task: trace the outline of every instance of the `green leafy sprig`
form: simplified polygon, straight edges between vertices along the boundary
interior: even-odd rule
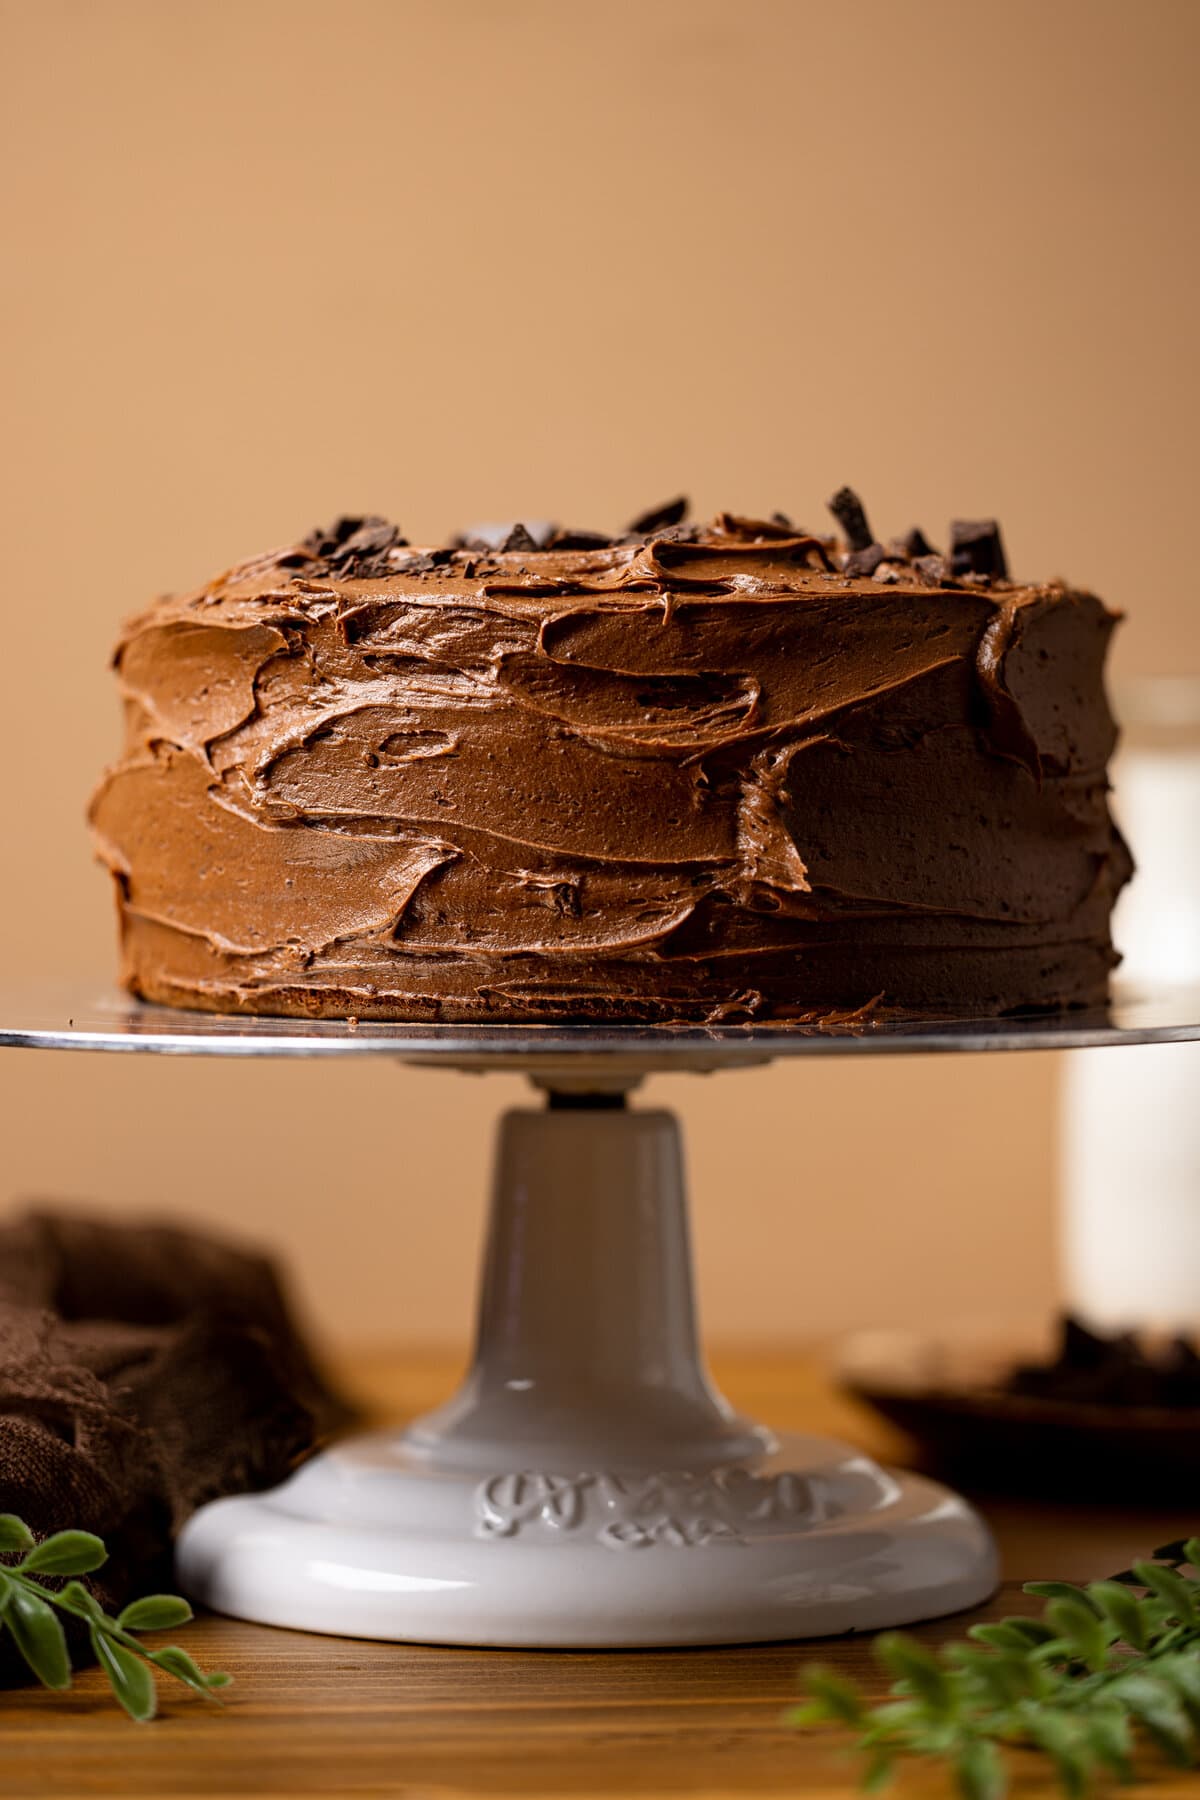
[[[1200,1552],[1200,1537],[1163,1546],[1113,1578],[1079,1587],[1061,1582],[1028,1582],[1023,1590],[1046,1602],[1039,1618],[1013,1617],[969,1627],[967,1639],[935,1651],[908,1634],[888,1631],[874,1641],[873,1656],[890,1679],[888,1698],[879,1705],[858,1685],[825,1666],[806,1670],[807,1703],[789,1713],[788,1721],[802,1727],[835,1723],[856,1733],[853,1748],[865,1758],[861,1787],[868,1793],[883,1789],[906,1757],[931,1757],[951,1764],[962,1800],[1002,1800],[1008,1789],[1007,1747],[1029,1749],[1049,1756],[1068,1800],[1080,1800],[1106,1774],[1128,1782],[1138,1741],[1148,1742],[1172,1765],[1193,1766],[1200,1755]]]
[[[23,1520],[11,1514],[0,1514],[0,1552],[21,1553],[18,1562],[0,1564],[0,1631],[6,1627],[28,1667],[48,1689],[63,1690],[71,1685],[71,1668],[65,1634],[55,1609],[85,1621],[92,1649],[117,1699],[134,1720],[149,1721],[157,1711],[155,1668],[211,1699],[233,1679],[225,1673],[204,1673],[187,1652],[173,1644],[152,1652],[140,1644],[135,1632],[171,1629],[192,1619],[191,1606],[177,1595],[149,1595],[133,1601],[115,1618],[109,1617],[89,1590],[74,1578],[58,1588],[48,1587],[38,1576],[77,1577],[100,1568],[108,1558],[102,1539],[85,1531],[63,1530],[38,1542]]]

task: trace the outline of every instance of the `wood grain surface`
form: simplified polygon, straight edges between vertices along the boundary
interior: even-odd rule
[[[150,1726],[136,1727],[114,1706],[96,1670],[83,1671],[66,1697],[31,1688],[0,1694],[0,1794],[18,1800],[95,1795],[240,1800],[249,1796],[541,1796],[764,1795],[849,1796],[854,1776],[835,1734],[797,1734],[781,1725],[781,1713],[796,1697],[798,1671],[814,1654],[861,1678],[872,1671],[866,1639],[690,1651],[513,1653],[380,1644],[291,1633],[209,1617],[188,1628],[184,1641],[205,1666],[228,1668],[237,1682],[221,1710],[172,1685],[163,1687],[163,1716]],[[1140,1511],[1007,1501],[983,1505],[1001,1541],[1007,1586],[978,1618],[1021,1608],[1020,1581],[1035,1578],[1087,1579],[1125,1565],[1133,1555],[1197,1525],[1200,1506]],[[717,1372],[734,1403],[780,1426],[838,1432],[889,1458],[900,1446],[868,1416],[830,1393],[813,1358],[722,1358]],[[358,1358],[348,1374],[379,1411],[395,1417],[433,1403],[451,1387],[455,1371],[442,1359]],[[1200,1793],[1197,1775],[1165,1773],[1147,1763],[1147,1777],[1162,1800]],[[946,1795],[949,1785],[938,1770],[913,1770],[899,1786],[900,1796]],[[1017,1793],[1038,1800],[1054,1791],[1035,1758],[1020,1765]],[[960,1616],[920,1628],[930,1642],[960,1635],[969,1618]]]

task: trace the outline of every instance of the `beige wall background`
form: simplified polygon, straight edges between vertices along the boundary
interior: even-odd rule
[[[882,532],[996,512],[1018,574],[1068,573],[1129,611],[1119,653],[1125,670],[1200,668],[1194,447],[1200,403],[1196,347],[1199,5],[1185,0],[212,0],[24,0],[0,6],[4,413],[3,881],[0,885],[0,981],[106,980],[114,959],[109,897],[81,826],[85,793],[117,737],[106,655],[121,613],[343,510],[379,509],[430,541],[468,520],[533,515],[607,525],[684,488],[701,510],[785,508],[812,522],[843,479],[860,487]],[[234,1064],[6,1053],[0,1066],[0,1202],[41,1194],[121,1212],[185,1215],[285,1246],[315,1318],[343,1338],[460,1342],[467,1332],[491,1122],[519,1082],[359,1066]],[[819,1064],[651,1083],[646,1097],[679,1106],[689,1129],[702,1295],[711,1334],[730,1342],[806,1336],[853,1324],[1025,1313],[1053,1297],[1054,1059],[1016,1056]]]

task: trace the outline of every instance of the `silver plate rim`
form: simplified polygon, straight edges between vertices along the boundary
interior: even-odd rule
[[[456,1026],[223,1016],[147,1005],[99,982],[0,985],[0,1048],[207,1056],[277,1057],[384,1056],[410,1063],[503,1069],[606,1063],[674,1068],[732,1066],[800,1055],[897,1054],[1055,1050],[1200,1040],[1200,989],[1184,987],[1137,992],[1116,991],[1104,1010],[1008,1019],[933,1016],[880,1021],[856,1027],[729,1025],[699,1026],[476,1025]]]

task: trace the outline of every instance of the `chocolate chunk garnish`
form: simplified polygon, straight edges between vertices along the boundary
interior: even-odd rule
[[[330,559],[338,562],[376,555],[403,541],[399,529],[383,519],[372,518],[367,520],[338,547]]]
[[[330,528],[315,528],[302,542],[300,547],[319,557],[328,557],[364,526],[384,522],[375,516],[345,515],[338,518]]]
[[[331,572],[347,578],[363,578],[389,573],[388,551],[407,543],[399,528],[378,515],[347,515],[338,519],[331,528],[312,531],[299,547],[297,553],[324,563]],[[303,566],[289,559],[284,560],[283,566]]]
[[[914,559],[913,566],[923,583],[935,586],[942,585],[946,582],[949,572],[945,560],[940,554],[933,554],[920,556]]]
[[[582,551],[609,548],[613,541],[609,535],[598,532],[582,530],[559,529],[555,531],[545,548],[555,550],[577,550]]]
[[[860,551],[868,549],[873,543],[873,536],[861,501],[856,493],[847,486],[843,486],[827,503],[830,510],[840,523],[850,551]]]
[[[887,552],[884,546],[876,542],[871,542],[866,547],[851,551],[844,562],[844,572],[850,575],[871,577],[878,566],[886,560]]]
[[[426,552],[414,554],[393,565],[394,572],[409,575],[430,574],[451,563],[454,558],[454,551],[449,548],[438,548]]]
[[[1008,579],[1008,570],[998,522],[991,519],[978,520],[953,520],[950,526],[951,570],[957,576],[973,574],[992,579]]]
[[[715,525],[718,531],[732,538],[752,542],[760,542],[764,540],[785,540],[808,535],[799,530],[783,515],[776,513],[769,520],[723,511],[716,516]]]
[[[674,500],[652,509],[635,518],[627,528],[628,535],[650,537],[667,528],[680,524],[686,517],[690,503],[686,497],[680,496]]]
[[[911,561],[934,554],[934,548],[929,542],[920,527],[914,527],[898,541],[902,554]]]
[[[551,521],[506,521],[495,523],[483,523],[470,526],[452,540],[453,548],[492,552],[515,551],[535,551],[545,548],[559,528]]]

